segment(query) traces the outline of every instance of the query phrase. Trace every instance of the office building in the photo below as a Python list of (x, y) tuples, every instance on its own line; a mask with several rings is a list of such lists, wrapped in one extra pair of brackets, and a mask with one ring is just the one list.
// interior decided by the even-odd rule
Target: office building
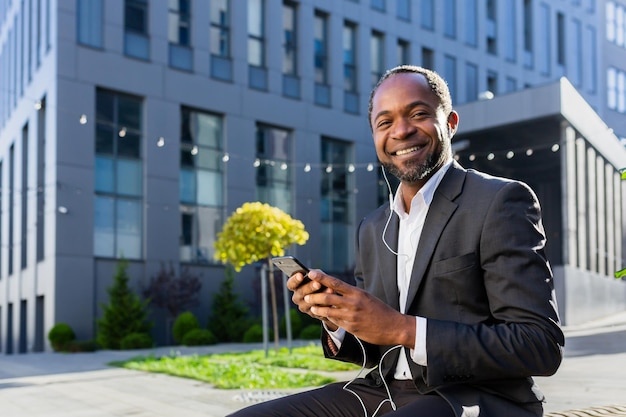
[[(213, 295), (224, 277), (224, 268), (213, 260), (213, 242), (227, 216), (244, 202), (260, 200), (278, 206), (303, 222), (312, 236), (306, 246), (291, 249), (308, 265), (344, 276), (353, 265), (353, 233), (358, 220), (385, 200), (388, 193), (380, 181), (367, 118), (368, 92), (386, 69), (405, 62), (436, 69), (448, 80), (455, 105), (462, 109), (459, 142), (467, 138), (467, 149), (457, 143), (458, 157), (467, 162), (474, 145), (477, 156), (489, 150), (479, 139), (483, 129), (495, 144), (499, 127), (542, 118), (524, 107), (524, 118), (511, 97), (543, 101), (539, 93), (560, 91), (577, 102), (581, 97), (594, 125), (608, 127), (601, 135), (572, 123), (575, 112), (561, 115), (573, 125), (556, 134), (559, 140), (577, 140), (579, 128), (599, 159), (594, 170), (613, 178), (626, 160), (618, 141), (626, 136), (626, 0), (71, 0), (0, 0), (0, 349), (4, 354), (48, 350), (46, 334), (56, 322), (70, 323), (80, 340), (94, 338), (96, 320), (120, 258), (128, 259), (132, 284), (138, 289), (168, 263), (202, 277), (201, 303), (193, 310), (205, 324)], [(611, 217), (603, 216), (603, 233), (584, 245), (595, 245), (613, 260), (592, 273), (605, 277), (624, 264), (624, 183), (611, 187)], [(250, 266), (237, 275), (238, 291), (255, 308), (258, 268)], [(155, 338), (163, 343), (164, 314), (156, 312)], [(500, 103), (508, 105), (474, 119), (475, 110)], [(542, 160), (529, 158), (523, 169), (534, 170)], [(566, 173), (578, 154), (557, 166)], [(549, 111), (566, 112), (568, 107), (559, 101)], [(574, 261), (573, 268), (588, 271), (589, 263)], [(561, 187), (572, 186), (563, 174)], [(566, 242), (560, 233), (554, 245)], [(569, 254), (556, 262), (571, 262)], [(551, 218), (564, 219), (557, 210)], [(560, 282), (567, 286), (566, 272)]]

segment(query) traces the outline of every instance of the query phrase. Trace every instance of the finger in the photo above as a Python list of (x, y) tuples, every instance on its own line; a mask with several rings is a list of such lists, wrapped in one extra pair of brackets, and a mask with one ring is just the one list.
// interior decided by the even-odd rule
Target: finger
[(338, 293), (342, 293), (351, 290), (352, 286), (338, 279), (324, 273), (320, 270), (312, 270), (307, 274), (314, 282), (318, 282), (323, 286), (328, 288)]
[(304, 280), (305, 279), (303, 274), (299, 272), (298, 272), (294, 274), (287, 280), (287, 287), (290, 291), (294, 291), (301, 285)]

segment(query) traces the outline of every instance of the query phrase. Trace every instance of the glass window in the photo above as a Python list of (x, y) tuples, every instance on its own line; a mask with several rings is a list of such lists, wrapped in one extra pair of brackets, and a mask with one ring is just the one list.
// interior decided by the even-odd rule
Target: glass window
[(533, 50), (533, 19), (532, 0), (524, 0), (523, 17), (524, 15), (524, 50), (530, 52)]
[(609, 2), (607, 5), (607, 39), (611, 42), (618, 46), (623, 47), (625, 43), (624, 42), (626, 27), (625, 28), (626, 20), (626, 8), (617, 3)]
[(573, 36), (571, 40), (573, 43), (572, 48), (573, 54), (572, 58), (574, 63), (568, 69), (568, 77), (574, 86), (580, 87), (582, 83), (583, 59), (583, 37), (581, 20), (576, 19), (572, 19), (572, 26)]
[(382, 33), (374, 31), (371, 36), (370, 45), (370, 57), (371, 79), (371, 85), (374, 86), (382, 76), (384, 71), (384, 37)]
[(410, 42), (400, 39), (398, 39), (397, 46), (397, 60), (398, 60), (397, 64), (400, 65), (410, 64), (411, 61), (410, 56)]
[(355, 114), (359, 113), (359, 99), (357, 91), (358, 85), (356, 63), (357, 62), (356, 55), (356, 25), (345, 21), (343, 31), (343, 59), (344, 81), (344, 111)]
[(149, 59), (148, 14), (148, 4), (147, 0), (125, 0), (124, 27), (125, 25), (124, 42), (125, 54), (131, 56), (138, 58), (145, 59)]
[(606, 2), (606, 31), (607, 41), (611, 42), (615, 42), (617, 29), (616, 26), (616, 18), (615, 3), (611, 1)]
[(142, 116), (142, 103), (140, 98), (99, 89), (96, 94), (96, 102), (95, 187), (94, 255), (105, 257), (122, 257), (139, 260), (142, 256), (142, 246), (143, 164), (141, 158)]
[(411, 20), (411, 0), (396, 0), (396, 15), (398, 19), (409, 21)]
[(444, 77), (448, 84), (448, 85), (453, 102), (453, 104), (456, 100), (456, 91), (457, 87), (456, 86), (457, 82), (456, 81), (457, 77), (456, 70), (456, 58), (448, 55), (447, 54), (444, 58)]
[(596, 33), (596, 29), (592, 26), (588, 26), (586, 29), (586, 35), (587, 49), (589, 52), (588, 59), (585, 59), (585, 70), (583, 74), (585, 78), (585, 83), (589, 92), (594, 93), (597, 91), (597, 68), (596, 64), (597, 60)]
[(96, 256), (109, 257), (116, 257), (115, 248), (116, 234), (114, 224), (115, 212), (114, 208), (115, 200), (113, 197), (102, 196), (96, 195), (94, 205), (94, 253)]
[(444, 18), (444, 36), (451, 38), (456, 38), (456, 29), (457, 25), (456, 20), (456, 0), (444, 0), (444, 11), (445, 9)]
[(372, 9), (384, 12), (386, 7), (385, 2), (385, 0), (370, 0), (370, 5)]
[(505, 34), (505, 57), (508, 61), (515, 62), (517, 53), (517, 38), (516, 40), (517, 29), (516, 8), (515, 10), (516, 0), (506, 0), (504, 11), (505, 13), (505, 22), (504, 26)]
[(478, 43), (478, 32), (477, 28), (478, 24), (478, 11), (477, 0), (466, 0), (463, 2), (465, 5), (465, 40), (466, 44), (476, 47)]
[(617, 111), (621, 113), (626, 113), (626, 73), (623, 71), (618, 71), (617, 76)]
[(169, 0), (169, 42), (175, 44), (183, 46), (191, 46), (190, 32), (191, 34), (190, 1), (188, 0)]
[(434, 0), (421, 0), (420, 5), (420, 21), (422, 28), (430, 30), (434, 30)]
[(539, 67), (542, 75), (550, 75), (551, 69), (551, 50), (550, 46), (551, 42), (550, 8), (548, 4), (541, 2), (539, 15), (540, 23), (539, 27), (540, 31), (538, 38), (543, 40), (538, 44), (538, 48), (541, 48), (541, 52), (539, 55)]
[(344, 89), (348, 91), (357, 91), (356, 61), (356, 29), (355, 25), (345, 22), (343, 33), (343, 53), (344, 75)]
[(328, 17), (326, 14), (316, 11), (314, 19), (314, 54), (315, 76), (315, 82), (321, 84), (328, 85), (328, 26)]
[(434, 52), (433, 50), (429, 48), (423, 47), (422, 50), (422, 66), (425, 68), (429, 69), (434, 70), (435, 65), (434, 58)]
[(505, 82), (505, 92), (508, 93), (513, 92), (517, 90), (517, 82), (515, 78), (510, 77), (506, 77)]
[(493, 55), (496, 55), (498, 51), (497, 38), (497, 21), (496, 0), (487, 0), (486, 9), (486, 15), (487, 19), (486, 24), (486, 34), (487, 52)]
[(498, 86), (498, 76), (496, 72), (494, 71), (488, 71), (487, 74), (487, 90), (491, 92), (495, 95), (497, 95), (499, 91)]
[(327, 271), (346, 272), (351, 268), (353, 257), (351, 248), (352, 242), (351, 226), (352, 222), (352, 196), (353, 182), (352, 173), (350, 169), (351, 155), (351, 145), (345, 142), (328, 138), (322, 138), (321, 147), (321, 162), (326, 168), (322, 171), (320, 213), (321, 222), (322, 254), (322, 268)]
[(211, 0), (209, 4), (210, 6), (210, 51), (212, 55), (226, 58), (230, 58), (230, 21), (229, 0)]
[(287, 2), (283, 4), (283, 14), (282, 18), (283, 26), (283, 65), (282, 69), (284, 74), (297, 75), (297, 49), (296, 14), (296, 6), (292, 3)]
[(254, 66), (261, 67), (265, 67), (265, 51), (264, 28), (264, 15), (263, 0), (248, 0), (248, 64)]
[(98, 48), (103, 48), (103, 13), (102, 0), (77, 0), (77, 28), (78, 32), (77, 37), (79, 43)]
[(180, 258), (182, 262), (204, 263), (213, 262), (213, 244), (219, 230), (215, 229), (221, 224), (223, 207), (224, 202), (223, 197), (224, 172), (222, 159), (223, 155), (223, 121), (220, 116), (183, 107), (181, 111), (180, 165), (181, 165), (179, 190), (180, 194), (181, 225)]
[(116, 222), (115, 227), (116, 237), (116, 248), (119, 256), (130, 259), (137, 259), (141, 258), (142, 223), (142, 205), (141, 201), (124, 199), (116, 199)]
[(562, 66), (565, 66), (566, 48), (566, 38), (565, 17), (563, 13), (557, 13), (557, 46), (557, 63)]
[(469, 102), (476, 101), (478, 98), (478, 69), (477, 65), (470, 63), (466, 63), (465, 77), (466, 95), (466, 101)]
[(191, 19), (190, 0), (169, 0), (169, 23), (168, 27), (169, 53), (169, 65), (175, 68), (190, 71), (193, 65), (192, 59), (191, 42)]
[(291, 132), (284, 129), (258, 124), (256, 134), (256, 155), (257, 159), (256, 172), (257, 200), (279, 208), (288, 213), (292, 213), (292, 177), (293, 173), (291, 165), (292, 155), (291, 147), (292, 145)]

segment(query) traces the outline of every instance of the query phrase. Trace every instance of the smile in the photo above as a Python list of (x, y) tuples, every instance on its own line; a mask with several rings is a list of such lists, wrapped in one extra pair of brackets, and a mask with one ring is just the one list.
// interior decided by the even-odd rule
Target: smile
[(418, 146), (414, 146), (409, 148), (397, 151), (391, 154), (393, 155), (400, 156), (409, 154), (416, 151), (420, 150), (423, 146), (419, 145)]

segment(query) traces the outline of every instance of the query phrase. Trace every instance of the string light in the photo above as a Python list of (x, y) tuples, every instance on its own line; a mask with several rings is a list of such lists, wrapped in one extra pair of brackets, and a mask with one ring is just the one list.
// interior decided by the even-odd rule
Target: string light
[[(548, 148), (555, 153), (560, 150), (560, 145), (556, 142), (555, 144), (523, 149), (500, 151), (475, 152), (466, 157), (471, 161), (475, 161), (482, 156), (489, 161), (493, 161), (501, 155), (508, 159), (513, 159), (518, 152), (524, 152), (527, 157), (533, 156), (536, 151), (544, 148)], [(332, 164), (314, 163), (306, 162), (301, 165), (304, 172), (308, 173), (312, 171), (314, 167), (319, 167), (327, 173), (333, 172), (335, 168), (341, 168), (345, 169), (350, 173), (356, 172), (360, 167), (365, 168), (367, 172), (372, 172), (378, 166), (378, 162), (371, 162), (359, 164), (351, 163)], [(253, 167), (258, 168), (263, 164), (275, 167), (278, 162), (281, 170), (287, 170), (290, 165), (296, 167), (300, 164), (291, 164), (284, 161), (262, 160), (256, 157), (253, 162)], [(233, 158), (246, 159), (229, 153), (224, 152), (222, 155), (222, 162), (228, 162)], [(34, 109), (39, 110), (43, 109), (43, 100), (32, 100)], [(118, 136), (122, 138), (126, 137), (129, 129), (123, 125), (118, 132)], [(161, 136), (156, 139), (156, 146), (160, 148), (165, 146), (165, 137)], [(87, 115), (83, 113), (79, 118), (79, 123), (83, 125), (87, 124), (89, 119)], [(195, 145), (191, 148), (190, 153), (195, 156), (199, 151), (199, 147)], [(620, 170), (621, 177), (626, 179), (626, 170)], [(458, 152), (454, 157), (457, 161), (461, 158)]]

